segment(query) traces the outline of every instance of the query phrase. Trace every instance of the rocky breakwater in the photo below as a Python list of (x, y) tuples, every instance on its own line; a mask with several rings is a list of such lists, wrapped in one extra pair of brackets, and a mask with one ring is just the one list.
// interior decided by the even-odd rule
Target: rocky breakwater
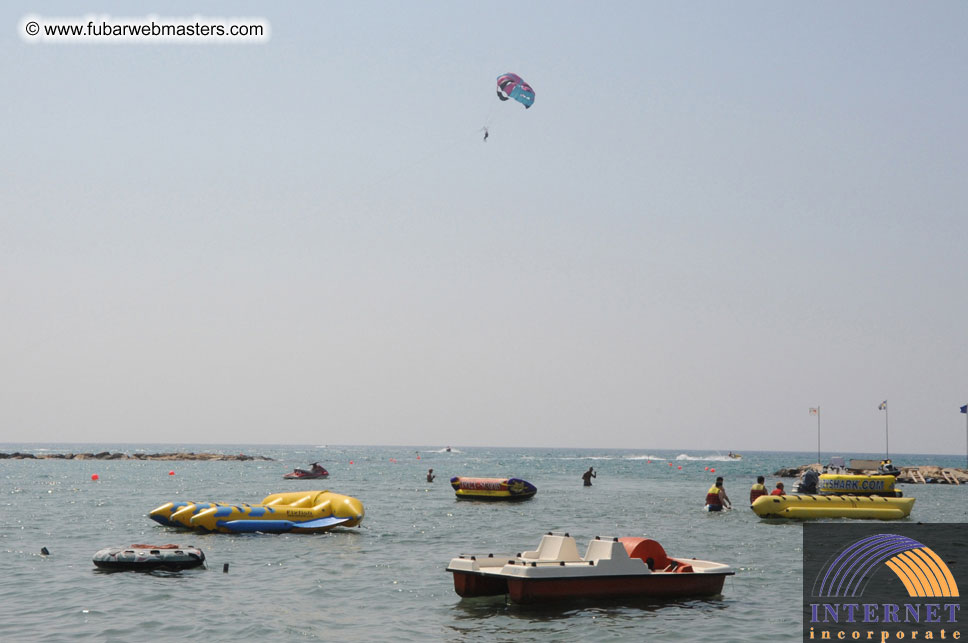
[(138, 453), (130, 454), (118, 452), (114, 453), (105, 451), (98, 453), (68, 453), (64, 454), (44, 453), (39, 454), (15, 452), (11, 453), (0, 453), (0, 459), (54, 459), (77, 460), (152, 460), (175, 461), (195, 460), (214, 461), (249, 461), (253, 460), (270, 461), (274, 459), (263, 456), (251, 456), (243, 454), (197, 453), (193, 452), (147, 453)]
[[(897, 476), (897, 483), (917, 483), (968, 484), (968, 469), (945, 467), (934, 465), (900, 466), (901, 473)], [(806, 470), (812, 470), (819, 473), (823, 473), (823, 466), (817, 463), (790, 468), (781, 468), (772, 474), (777, 477), (786, 477), (799, 478)], [(878, 475), (877, 470), (858, 470), (850, 469), (849, 474), (868, 475)]]
[(944, 467), (933, 465), (923, 465), (915, 467), (900, 467), (901, 472), (897, 478), (897, 482), (912, 483), (919, 483), (923, 482), (928, 483), (957, 484), (968, 484), (968, 469)]

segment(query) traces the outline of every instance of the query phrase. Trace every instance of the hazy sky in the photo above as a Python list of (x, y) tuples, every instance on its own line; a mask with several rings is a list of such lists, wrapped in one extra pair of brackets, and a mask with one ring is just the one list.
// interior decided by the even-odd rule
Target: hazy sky
[[(702, 450), (814, 450), (817, 424), (807, 409), (820, 405), (824, 451), (843, 454), (884, 449), (885, 415), (877, 405), (888, 399), (891, 452), (965, 453), (968, 375), (968, 2), (487, 2), (121, 3), (6, 2), (0, 7), (3, 133), (0, 150), (0, 441), (173, 442), (545, 446)], [(272, 26), (267, 44), (29, 44), (20, 36), (23, 16), (151, 15), (260, 16)], [(511, 70), (529, 81), (538, 96), (532, 109), (496, 99), (495, 78)]]

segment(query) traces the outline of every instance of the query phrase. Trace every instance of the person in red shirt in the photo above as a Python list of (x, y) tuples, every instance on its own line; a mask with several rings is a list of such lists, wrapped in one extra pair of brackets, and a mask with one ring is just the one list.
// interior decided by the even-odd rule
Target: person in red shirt
[(778, 482), (775, 489), (771, 493), (770, 495), (780, 496), (785, 494), (784, 488), (784, 484), (782, 482)]

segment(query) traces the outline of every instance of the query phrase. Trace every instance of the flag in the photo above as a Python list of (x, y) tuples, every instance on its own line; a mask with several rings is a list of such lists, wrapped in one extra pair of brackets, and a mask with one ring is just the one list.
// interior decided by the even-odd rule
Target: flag
[(887, 410), (887, 400), (884, 400), (878, 407), (879, 410)]
[(818, 415), (819, 413), (819, 408), (811, 407), (809, 410), (810, 415)]
[(966, 414), (968, 414), (968, 405), (967, 405), (960, 407), (960, 412)]

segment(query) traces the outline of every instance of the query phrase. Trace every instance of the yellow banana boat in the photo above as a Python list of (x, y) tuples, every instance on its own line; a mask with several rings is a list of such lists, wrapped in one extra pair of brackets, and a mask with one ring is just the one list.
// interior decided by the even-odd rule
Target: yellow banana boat
[(868, 496), (830, 495), (768, 495), (757, 498), (751, 505), (752, 510), (759, 516), (765, 518), (789, 518), (794, 519), (839, 518), (893, 520), (907, 517), (911, 513), (915, 498), (886, 498), (874, 495)]
[(337, 526), (352, 527), (359, 525), (365, 515), (362, 503), (356, 498), (326, 491), (301, 491), (268, 495), (260, 504), (237, 504), (194, 502), (169, 502), (151, 511), (149, 517), (162, 525), (225, 533), (248, 533), (252, 532), (275, 533), (291, 532), (298, 533), (317, 533), (327, 531)]

